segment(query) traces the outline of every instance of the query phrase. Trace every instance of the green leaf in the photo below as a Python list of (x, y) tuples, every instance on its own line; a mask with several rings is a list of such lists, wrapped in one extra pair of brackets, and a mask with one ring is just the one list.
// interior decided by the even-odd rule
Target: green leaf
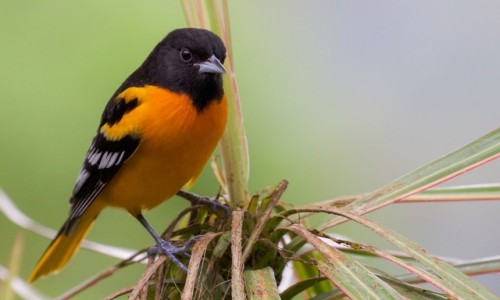
[(221, 258), (225, 255), (224, 254), (230, 245), (231, 237), (231, 233), (232, 232), (228, 231), (223, 233), (219, 239), (218, 239), (213, 251), (212, 257), (217, 258)]
[[(401, 199), (405, 198), (434, 186), (500, 157), (500, 129), (497, 129), (492, 132), (465, 146), (402, 177), (388, 184), (373, 192), (366, 195), (346, 206), (345, 209), (358, 214), (363, 214), (380, 208)], [(329, 222), (321, 227), (321, 231), (346, 221), (346, 219), (341, 217), (335, 217)]]
[[(333, 289), (337, 289), (330, 280), (319, 280), (321, 275), (316, 266), (316, 265), (311, 262), (311, 257), (315, 263), (316, 259), (313, 256), (303, 255), (300, 257), (304, 262), (298, 261), (293, 261), (293, 268), (296, 278), (302, 282), (310, 280), (317, 281), (317, 283), (313, 285), (308, 289), (304, 292), (310, 297), (318, 294)], [(323, 277), (323, 279), (327, 279), (329, 278)]]
[(253, 195), (250, 200), (249, 204), (247, 208), (247, 212), (248, 210), (251, 214), (255, 214), (257, 211), (259, 200), (259, 195)]
[[(500, 272), (500, 256), (491, 257), (476, 259), (460, 263), (461, 264), (454, 264), (454, 267), (466, 274), (471, 275), (475, 275), (496, 273)], [(419, 283), (423, 280), (414, 274), (406, 274), (397, 276), (397, 278), (406, 282), (413, 283)]]
[(281, 198), (282, 195), (288, 186), (288, 182), (285, 180), (281, 180), (278, 184), (273, 190), (268, 197), (265, 197), (270, 199), (270, 201), (266, 206), (262, 214), (257, 221), (256, 225), (251, 232), (243, 251), (242, 256), (243, 262), (245, 262), (251, 252), (252, 248), (264, 229), (265, 226), (272, 214), (273, 209)]
[(251, 254), (250, 253), (249, 259), (252, 263), (253, 268), (262, 268), (270, 265), (276, 262), (277, 258), (278, 250), (275, 244), (270, 241), (271, 240), (261, 238), (254, 243)]
[(420, 193), (404, 199), (403, 202), (415, 202), (458, 201), (488, 200), (500, 200), (500, 184), (484, 184), (482, 185), (473, 185), (452, 187), (438, 188), (427, 190)]
[[(395, 289), (403, 296), (407, 299), (418, 300), (447, 300), (451, 298), (448, 296), (430, 291), (417, 287), (395, 279), (393, 277), (377, 274), (377, 276), (391, 285)], [(317, 295), (309, 299), (312, 300), (320, 300), (339, 299), (342, 295), (341, 291), (336, 290), (332, 290)]]
[(435, 276), (430, 276), (426, 275), (424, 279), (428, 282), (433, 284), (449, 293), (452, 293), (454, 297), (464, 297), (467, 299), (499, 299), (484, 287), (461, 272), (450, 264), (431, 255), (418, 245), (401, 235), (381, 225), (362, 217), (336, 209), (324, 209), (336, 214), (341, 215), (350, 219), (372, 230), (405, 252), (430, 270)]
[(349, 297), (353, 299), (404, 299), (395, 290), (376, 276), (360, 263), (327, 244), (318, 237), (302, 226), (297, 224), (294, 224), (283, 229), (293, 232), (306, 240), (323, 255), (324, 259), (317, 262), (317, 268), (337, 286), (341, 290)]
[(402, 295), (409, 299), (416, 300), (446, 300), (451, 298), (446, 295), (430, 291), (407, 283), (387, 274), (380, 274), (379, 275), (377, 271), (377, 276), (389, 284)]
[(312, 287), (316, 285), (326, 281), (328, 279), (325, 277), (314, 277), (316, 278), (311, 278), (303, 280), (300, 281), (289, 287), (284, 291), (280, 294), (282, 300), (291, 300), (299, 294)]
[(272, 268), (267, 267), (262, 269), (252, 270), (244, 270), (245, 285), (248, 299), (253, 300), (280, 299), (277, 286), (275, 279), (274, 272)]

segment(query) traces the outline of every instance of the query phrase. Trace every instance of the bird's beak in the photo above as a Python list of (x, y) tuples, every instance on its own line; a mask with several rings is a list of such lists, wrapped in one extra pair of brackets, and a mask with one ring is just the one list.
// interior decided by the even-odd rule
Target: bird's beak
[(214, 54), (211, 57), (201, 63), (195, 64), (199, 66), (199, 73), (206, 73), (219, 74), (223, 74), (227, 72), (221, 63)]

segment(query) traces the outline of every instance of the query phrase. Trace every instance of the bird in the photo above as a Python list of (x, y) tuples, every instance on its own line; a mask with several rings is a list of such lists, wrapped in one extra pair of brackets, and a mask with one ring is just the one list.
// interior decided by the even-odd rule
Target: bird
[(227, 101), (223, 88), (223, 74), (227, 73), (223, 65), (226, 55), (226, 48), (221, 38), (209, 30), (192, 28), (182, 28), (171, 31), (158, 43), (140, 66), (125, 80), (108, 101), (102, 114), (100, 123), (88, 150), (71, 195), (69, 216), (37, 263), (29, 277), (28, 283), (61, 270), (75, 253), (101, 211), (107, 207), (122, 208), (138, 220), (156, 242), (156, 246), (151, 248), (152, 252), (164, 254), (183, 270), (188, 270), (176, 255), (185, 254), (187, 244), (183, 247), (177, 247), (161, 238), (148, 223), (143, 214), (171, 197), (184, 187), (192, 186), (212, 154), (225, 130), (227, 118)]

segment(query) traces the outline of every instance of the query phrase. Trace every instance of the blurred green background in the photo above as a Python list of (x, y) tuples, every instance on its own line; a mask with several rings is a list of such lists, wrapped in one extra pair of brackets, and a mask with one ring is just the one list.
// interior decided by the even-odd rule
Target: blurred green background
[[(250, 148), (251, 168), (250, 191), (256, 192), (285, 178), (291, 182), (284, 198), (291, 203), (315, 202), (342, 195), (372, 190), (497, 128), (500, 116), (500, 1), (431, 1), (405, 2), (383, 1), (259, 1), (229, 1), (235, 63)], [(0, 139), (0, 185), (24, 212), (37, 221), (58, 229), (68, 214), (67, 200), (105, 104), (116, 88), (143, 60), (156, 43), (171, 29), (187, 26), (179, 1), (27, 1), (1, 0), (0, 5)], [(369, 216), (406, 235), (437, 255), (468, 259), (499, 254), (500, 244), (498, 237), (500, 202), (394, 205)], [(135, 220), (123, 212), (110, 209), (101, 214), (89, 238), (109, 244), (137, 249), (152, 244), (152, 240)], [(59, 275), (38, 281), (34, 286), (48, 295), (55, 296), (117, 261), (85, 250), (80, 252)], [(144, 267), (133, 265), (75, 299), (97, 299), (133, 283)], [(21, 276), (27, 276), (49, 241), (27, 233)], [(498, 161), (456, 179), (451, 184), (468, 184), (500, 181)], [(160, 231), (186, 203), (175, 198), (146, 215)], [(17, 230), (4, 216), (0, 216), (0, 264), (5, 265)], [(351, 225), (343, 225), (334, 231), (357, 241), (379, 244), (372, 235)], [(197, 193), (214, 195), (219, 189), (208, 168), (194, 189)], [(499, 275), (479, 276), (480, 281), (500, 293)]]

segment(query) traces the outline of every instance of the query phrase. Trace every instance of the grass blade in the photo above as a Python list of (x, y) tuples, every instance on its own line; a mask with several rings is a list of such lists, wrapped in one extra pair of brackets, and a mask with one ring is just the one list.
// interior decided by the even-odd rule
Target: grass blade
[(262, 299), (266, 300), (275, 299), (280, 299), (276, 282), (273, 269), (268, 267), (256, 270), (246, 270), (244, 273), (245, 283), (248, 299), (253, 300), (258, 300)]
[[(483, 258), (472, 260), (458, 264), (454, 264), (453, 266), (462, 272), (468, 275), (478, 275), (485, 274), (500, 273), (500, 256), (491, 257)], [(414, 274), (405, 274), (397, 276), (397, 278), (403, 281), (410, 283), (421, 283), (423, 280)]]
[(191, 258), (189, 262), (188, 271), (187, 276), (182, 295), (181, 300), (188, 300), (193, 299), (194, 291), (196, 286), (196, 281), (199, 270), (208, 245), (217, 234), (210, 232), (204, 235), (197, 241), (193, 247), (191, 254)]
[[(318, 270), (313, 264), (307, 263), (310, 259), (306, 256), (308, 258), (303, 261), (299, 260), (293, 261), (293, 269), (295, 277), (299, 280), (302, 284), (295, 287), (295, 289), (303, 288), (306, 296), (311, 297), (329, 290), (336, 289), (338, 290), (336, 286), (326, 277), (320, 277)], [(315, 254), (319, 257), (322, 254)], [(306, 241), (300, 237), (297, 237), (304, 241)], [(301, 259), (305, 255), (300, 255)], [(296, 292), (300, 292), (298, 289)], [(290, 290), (289, 293), (293, 293)], [(307, 283), (310, 279), (311, 281)]]
[[(51, 240), (53, 239), (57, 232), (57, 231), (36, 222), (20, 210), (4, 191), (0, 188), (0, 211), (6, 216), (8, 220), (19, 227)], [(129, 249), (112, 246), (91, 241), (85, 239), (82, 243), (81, 247), (86, 249), (112, 257), (123, 259), (128, 259), (129, 257), (134, 255), (135, 251)], [(140, 259), (136, 260), (140, 262)]]
[[(19, 298), (24, 299), (29, 299), (46, 300), (53, 299), (43, 295), (30, 284), (29, 284), (24, 280), (19, 277), (15, 276), (11, 276), (8, 269), (1, 265), (0, 266), (0, 281), (6, 281), (10, 276), (10, 285), (12, 289)], [(4, 294), (0, 290), (0, 295)]]
[(322, 254), (326, 261), (322, 260), (318, 261), (317, 268), (337, 286), (341, 290), (349, 297), (353, 299), (403, 299), (397, 292), (386, 283), (381, 280), (357, 261), (348, 257), (341, 252), (330, 246), (323, 241), (304, 227), (296, 224), (283, 228), (300, 236), (305, 239)]
[(447, 300), (450, 298), (445, 295), (437, 293), (411, 285), (400, 280), (396, 279), (391, 276), (383, 275), (378, 273), (377, 276), (389, 284), (400, 293), (409, 299), (416, 300)]
[(325, 277), (313, 277), (315, 278), (311, 278), (300, 281), (289, 287), (280, 294), (281, 299), (284, 300), (291, 300), (293, 299), (301, 293), (310, 288), (327, 280), (327, 278)]
[(243, 273), (244, 267), (244, 263), (242, 259), (242, 230), (244, 215), (244, 211), (234, 211), (232, 217), (231, 251), (232, 253), (232, 278), (231, 282), (232, 296), (235, 299), (246, 299), (245, 290)]
[(25, 242), (24, 233), (22, 230), (18, 230), (12, 249), (9, 261), (7, 278), (4, 280), (0, 286), (0, 299), (11, 300), (15, 299), (15, 293), (12, 287), (12, 282), (14, 278), (18, 275), (21, 262), (22, 262), (22, 254)]
[(488, 200), (500, 200), (500, 184), (485, 184), (481, 185), (474, 185), (451, 187), (430, 189), (403, 199), (397, 202), (403, 203), (418, 202), (430, 202), (453, 201), (465, 201)]
[(225, 63), (225, 67), (227, 71), (227, 75), (224, 81), (224, 88), (226, 96), (228, 100), (228, 121), (225, 133), (219, 145), (225, 178), (229, 196), (229, 203), (232, 208), (241, 208), (246, 207), (249, 201), (249, 195), (247, 189), (249, 174), (249, 162), (248, 145), (243, 124), (243, 117), (235, 74), (231, 43), (229, 21), (229, 17), (226, 0), (215, 0), (211, 1), (193, 0), (183, 0), (183, 6), (189, 26), (208, 29), (219, 35), (223, 40), (227, 49), (227, 57)]
[[(492, 132), (461, 148), (408, 174), (353, 202), (346, 207), (346, 210), (359, 214), (364, 214), (420, 192), (457, 176), (500, 157), (500, 129), (497, 129)], [(324, 230), (346, 221), (346, 219), (341, 217), (335, 217), (329, 222), (322, 226), (320, 230)]]
[(288, 182), (286, 180), (282, 180), (276, 187), (273, 191), (269, 196), (272, 200), (261, 217), (259, 218), (255, 227), (247, 241), (245, 248), (244, 248), (242, 256), (243, 262), (245, 262), (249, 255), (254, 245), (262, 231), (265, 225), (269, 219), (274, 208), (280, 199), (282, 195), (288, 186)]
[[(426, 276), (422, 278), (431, 284), (442, 287), (448, 292), (452, 292), (452, 297), (463, 297), (466, 299), (499, 299), (483, 286), (473, 280), (448, 263), (433, 256), (416, 244), (405, 237), (381, 225), (360, 216), (340, 210), (331, 208), (327, 208), (322, 211), (343, 216), (356, 222), (370, 229), (408, 254), (437, 276)], [(300, 211), (308, 212), (320, 210), (316, 209), (301, 209)]]

